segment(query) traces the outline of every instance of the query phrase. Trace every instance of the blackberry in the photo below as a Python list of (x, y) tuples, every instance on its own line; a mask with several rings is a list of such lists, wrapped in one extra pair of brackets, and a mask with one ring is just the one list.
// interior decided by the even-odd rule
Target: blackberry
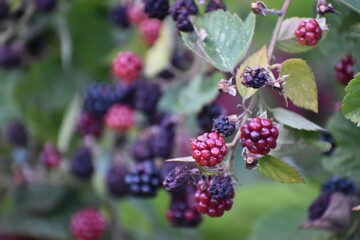
[(103, 128), (103, 123), (102, 119), (88, 112), (84, 111), (83, 111), (80, 116), (77, 123), (76, 129), (79, 134), (83, 136), (91, 135), (97, 138), (101, 135)]
[(166, 216), (171, 225), (175, 227), (196, 227), (202, 222), (202, 218), (195, 205), (193, 204), (189, 204), (186, 196), (181, 196), (175, 195), (177, 196), (172, 196), (170, 206), (167, 212), (166, 211)]
[(223, 0), (210, 0), (207, 5), (205, 11), (205, 12), (209, 12), (221, 9), (222, 10), (226, 11), (226, 5), (221, 1)]
[(71, 163), (71, 171), (74, 176), (80, 180), (86, 181), (90, 179), (94, 171), (93, 161), (92, 158), (92, 154), (89, 148), (85, 147), (82, 147), (76, 152), (72, 158)]
[(23, 123), (19, 121), (14, 121), (7, 127), (6, 132), (6, 137), (9, 143), (14, 146), (17, 147), (26, 147), (28, 144), (28, 133)]
[(130, 26), (129, 20), (127, 14), (127, 7), (126, 7), (122, 5), (118, 5), (109, 10), (109, 14), (108, 12), (110, 22), (116, 26), (123, 28), (126, 28)]
[(128, 170), (126, 166), (122, 164), (113, 164), (108, 170), (106, 176), (106, 184), (108, 193), (114, 197), (119, 198), (124, 196), (128, 194), (128, 190), (127, 186), (125, 182), (125, 177), (128, 172)]
[(40, 35), (36, 37), (27, 42), (25, 48), (26, 48), (26, 52), (32, 57), (37, 58), (39, 58), (45, 55), (47, 48), (47, 41), (46, 36), (42, 35)]
[(244, 86), (249, 87), (256, 88), (254, 89), (260, 88), (266, 85), (266, 84), (269, 80), (270, 79), (269, 72), (266, 68), (260, 67), (250, 68), (252, 67), (247, 66), (241, 75), (241, 82)]
[(161, 96), (161, 90), (159, 85), (155, 83), (147, 82), (139, 82), (136, 89), (135, 100), (135, 109), (136, 109), (143, 112), (147, 114), (149, 114), (155, 111), (158, 102)]
[(234, 189), (233, 187), (231, 178), (228, 176), (218, 175), (220, 176), (214, 176), (210, 181), (208, 190), (210, 195), (213, 199), (220, 200), (228, 199), (229, 198), (234, 195)]
[(160, 172), (156, 168), (154, 164), (151, 160), (147, 160), (136, 164), (132, 170), (125, 177), (125, 182), (128, 186), (129, 192), (135, 196), (146, 197), (152, 197), (156, 195), (158, 189), (161, 185), (162, 181)]
[(151, 145), (154, 156), (159, 157), (166, 159), (170, 157), (171, 155), (175, 139), (175, 130), (173, 126), (169, 127), (162, 127), (158, 128), (158, 130), (152, 137), (151, 141)]
[(308, 210), (308, 215), (310, 220), (315, 220), (321, 218), (330, 204), (331, 196), (329, 193), (325, 193), (321, 195), (310, 205), (310, 206)]
[(329, 156), (335, 151), (336, 145), (335, 139), (333, 137), (329, 132), (321, 132), (320, 135), (320, 140), (325, 141), (329, 143), (330, 143), (331, 147), (327, 152), (323, 152), (323, 154)]
[(277, 128), (270, 119), (261, 119), (257, 117), (249, 120), (248, 122), (241, 126), (241, 140), (242, 146), (247, 148), (252, 154), (256, 154), (267, 155), (271, 149), (275, 148), (277, 144), (276, 142), (279, 133)]
[(197, 116), (198, 124), (202, 131), (203, 132), (209, 132), (212, 130), (213, 126), (213, 120), (221, 115), (226, 113), (225, 108), (221, 105), (217, 103), (213, 103), (213, 104), (205, 106), (202, 109), (198, 114)]
[(322, 186), (322, 192), (331, 194), (336, 192), (340, 192), (346, 195), (351, 195), (356, 193), (356, 186), (354, 182), (349, 179), (345, 178), (333, 177), (332, 178), (325, 182)]
[(99, 240), (105, 231), (107, 226), (106, 220), (102, 213), (98, 210), (93, 208), (85, 208), (75, 213), (71, 218), (70, 230), (74, 238), (80, 240)]
[(214, 132), (206, 133), (199, 136), (194, 140), (193, 140), (191, 144), (192, 148), (192, 156), (195, 160), (198, 165), (202, 166), (213, 167), (222, 162), (227, 152), (227, 147), (225, 141), (223, 137), (218, 135), (218, 133)]
[(112, 68), (113, 74), (118, 80), (123, 82), (129, 84), (133, 83), (140, 75), (143, 69), (143, 63), (141, 58), (137, 55), (132, 52), (126, 51), (128, 52), (119, 52), (115, 58), (112, 63)]
[(141, 3), (136, 3), (129, 5), (127, 8), (127, 16), (129, 20), (130, 23), (135, 25), (139, 25), (140, 23), (148, 18), (147, 14), (144, 11), (144, 5)]
[(145, 42), (148, 46), (153, 46), (157, 40), (160, 34), (162, 23), (160, 20), (156, 19), (153, 19), (149, 18), (151, 19), (146, 19), (141, 22), (139, 26), (139, 28), (141, 36)]
[(35, 0), (35, 2), (36, 10), (42, 13), (49, 13), (53, 11), (56, 7), (57, 3), (56, 0)]
[(8, 69), (12, 68), (17, 67), (21, 64), (21, 54), (19, 49), (14, 45), (4, 44), (6, 45), (1, 46), (0, 49), (0, 67), (6, 68)]
[(169, 11), (169, 0), (146, 0), (145, 3), (145, 13), (151, 18), (156, 18), (160, 20), (162, 20), (168, 15)]
[(356, 61), (351, 55), (347, 55), (341, 59), (339, 63), (337, 63), (335, 67), (336, 73), (336, 77), (339, 82), (345, 85), (349, 83), (354, 77), (354, 66), (356, 62)]
[(189, 17), (189, 15), (196, 15), (198, 12), (198, 8), (194, 1), (192, 0), (177, 0), (175, 4), (170, 8), (170, 13), (176, 23), (176, 26), (179, 31), (188, 32), (193, 32), (194, 29)]
[(86, 90), (85, 95), (84, 106), (85, 110), (94, 115), (98, 117), (103, 117), (108, 110), (111, 106), (117, 103), (122, 103), (131, 104), (132, 100), (132, 95), (135, 88), (131, 85), (118, 84), (118, 85), (103, 83), (92, 83)]
[(136, 161), (143, 161), (147, 159), (151, 159), (154, 156), (153, 153), (150, 139), (148, 138), (139, 138), (134, 142), (130, 148), (130, 156)]
[(44, 147), (40, 154), (40, 160), (43, 165), (48, 169), (52, 169), (58, 167), (61, 161), (62, 157), (62, 156), (59, 150), (53, 144), (49, 143), (47, 143)]
[(3, 20), (9, 17), (10, 13), (10, 10), (8, 2), (5, 0), (0, 0), (0, 20)]
[(314, 46), (321, 40), (322, 36), (322, 30), (320, 27), (318, 22), (314, 19), (308, 19), (310, 20), (305, 20), (299, 23), (298, 27), (294, 34), (299, 44), (304, 45), (310, 46)]
[(214, 118), (213, 126), (213, 130), (226, 137), (228, 137), (232, 135), (235, 132), (236, 128), (236, 124), (234, 121), (230, 121), (228, 116), (224, 115), (222, 115), (215, 119)]
[(126, 105), (122, 104), (115, 104), (110, 108), (106, 114), (105, 119), (106, 126), (116, 131), (122, 132), (127, 130), (133, 127), (135, 123), (135, 114), (134, 110)]
[(163, 185), (166, 190), (167, 191), (174, 194), (178, 194), (184, 191), (184, 190), (188, 183), (191, 179), (191, 176), (189, 171), (186, 167), (182, 166), (178, 166), (168, 173), (163, 182)]

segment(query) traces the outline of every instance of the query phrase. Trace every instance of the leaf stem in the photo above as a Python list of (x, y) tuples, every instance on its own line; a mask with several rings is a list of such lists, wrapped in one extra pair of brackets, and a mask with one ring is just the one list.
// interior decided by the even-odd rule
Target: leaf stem
[(271, 58), (273, 54), (274, 49), (276, 44), (277, 39), (282, 23), (286, 14), (288, 8), (291, 2), (291, 0), (285, 0), (281, 9), (282, 14), (278, 19), (274, 30), (272, 36), (268, 49), (268, 61), (270, 65)]

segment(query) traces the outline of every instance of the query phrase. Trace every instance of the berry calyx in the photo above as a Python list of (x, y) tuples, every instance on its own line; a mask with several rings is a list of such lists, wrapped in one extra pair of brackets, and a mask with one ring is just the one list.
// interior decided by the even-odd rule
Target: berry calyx
[(125, 131), (129, 129), (134, 126), (135, 122), (135, 115), (134, 110), (127, 106), (128, 105), (120, 104), (114, 104), (108, 111), (105, 117), (105, 122), (108, 127), (117, 131)]
[(295, 35), (299, 44), (304, 45), (310, 46), (314, 46), (321, 40), (322, 36), (322, 30), (320, 27), (318, 22), (314, 19), (308, 19), (310, 20), (305, 20), (301, 22), (298, 26), (296, 32), (295, 30)]
[(341, 59), (339, 63), (337, 63), (335, 67), (336, 73), (336, 77), (339, 82), (345, 85), (347, 85), (354, 77), (354, 66), (356, 62), (356, 61), (351, 55), (347, 55)]
[(160, 20), (156, 19), (146, 19), (140, 23), (139, 30), (140, 28), (140, 33), (142, 37), (148, 46), (150, 46), (154, 45), (160, 34), (162, 23)]
[(99, 210), (91, 208), (86, 208), (77, 212), (72, 216), (70, 226), (70, 230), (75, 240), (99, 240), (106, 229), (107, 223), (105, 218)]
[(274, 124), (271, 119), (262, 119), (258, 117), (249, 120), (248, 122), (241, 126), (241, 140), (242, 146), (247, 148), (252, 154), (256, 154), (267, 155), (271, 149), (275, 148), (277, 144), (276, 142), (279, 133), (277, 128)]
[(198, 165), (202, 166), (213, 167), (222, 162), (227, 152), (227, 147), (224, 138), (215, 132), (207, 132), (202, 135), (198, 136), (195, 140), (192, 141), (192, 156), (195, 160)]
[(244, 86), (249, 87), (256, 88), (254, 89), (260, 88), (266, 85), (270, 78), (269, 72), (270, 71), (265, 68), (257, 66), (258, 67), (252, 68), (248, 66), (246, 66), (241, 76), (241, 82)]
[(58, 167), (61, 161), (62, 157), (62, 156), (60, 152), (53, 144), (49, 143), (47, 143), (44, 147), (40, 154), (40, 160), (43, 165), (48, 169), (52, 169)]
[(125, 83), (131, 83), (139, 77), (143, 68), (143, 64), (141, 58), (135, 54), (131, 52), (120, 52), (113, 61), (112, 66), (113, 73), (116, 78), (118, 78), (119, 81), (123, 81)]
[(231, 121), (228, 116), (224, 115), (222, 115), (214, 119), (213, 126), (213, 130), (226, 137), (228, 137), (232, 135), (235, 132), (236, 128), (236, 123), (235, 121)]
[(169, 0), (146, 0), (145, 5), (145, 11), (147, 15), (151, 18), (155, 18), (161, 20), (162, 20), (168, 15), (169, 11)]

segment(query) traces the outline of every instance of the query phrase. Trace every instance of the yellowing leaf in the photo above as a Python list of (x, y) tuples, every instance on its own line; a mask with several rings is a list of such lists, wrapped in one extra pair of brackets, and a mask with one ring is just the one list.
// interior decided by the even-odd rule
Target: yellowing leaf
[(263, 175), (275, 181), (283, 183), (304, 183), (304, 180), (299, 172), (293, 168), (293, 167), (279, 159), (270, 155), (267, 155), (259, 159), (259, 162), (257, 170), (259, 172)]
[(286, 84), (284, 85), (285, 95), (288, 98), (297, 106), (305, 109), (310, 110), (316, 113), (318, 112), (318, 101), (317, 88), (314, 75), (309, 65), (308, 65), (303, 59), (289, 59), (282, 63), (282, 66), (280, 76), (289, 75), (286, 79)]
[(241, 74), (247, 66), (252, 67), (260, 66), (264, 67), (268, 65), (267, 50), (266, 45), (260, 49), (260, 50), (249, 57), (244, 61), (238, 69), (236, 73), (236, 83), (239, 93), (245, 100), (249, 98), (254, 94), (256, 93), (257, 89), (252, 88), (248, 88), (242, 85), (241, 82), (240, 76)]

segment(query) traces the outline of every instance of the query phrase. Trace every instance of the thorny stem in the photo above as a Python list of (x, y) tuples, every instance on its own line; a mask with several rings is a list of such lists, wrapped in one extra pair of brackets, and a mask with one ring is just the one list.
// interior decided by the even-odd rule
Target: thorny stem
[(282, 14), (278, 19), (275, 28), (273, 32), (272, 38), (268, 47), (268, 63), (270, 63), (273, 53), (277, 39), (282, 23), (286, 14), (288, 8), (290, 4), (291, 0), (285, 0), (281, 9)]

